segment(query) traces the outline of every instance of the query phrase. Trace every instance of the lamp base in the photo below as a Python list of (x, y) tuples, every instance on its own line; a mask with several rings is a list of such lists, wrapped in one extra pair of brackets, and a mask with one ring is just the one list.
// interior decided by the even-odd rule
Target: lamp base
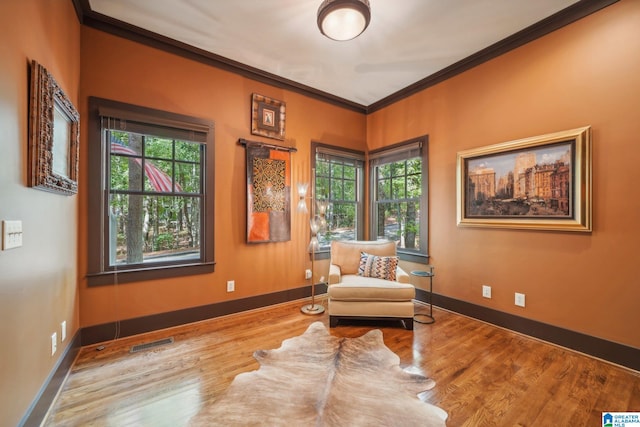
[(325, 309), (322, 305), (314, 304), (309, 304), (304, 306), (300, 309), (302, 313), (309, 315), (317, 315), (322, 314), (325, 310)]

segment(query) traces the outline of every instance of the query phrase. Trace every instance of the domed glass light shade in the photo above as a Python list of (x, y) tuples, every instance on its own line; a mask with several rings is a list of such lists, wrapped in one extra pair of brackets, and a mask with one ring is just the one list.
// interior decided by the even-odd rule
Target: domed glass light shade
[(371, 15), (369, 1), (367, 0), (324, 0), (318, 10), (317, 19), (317, 23), (321, 33), (331, 39), (338, 41), (345, 41), (350, 40), (358, 36), (366, 29), (369, 24)]

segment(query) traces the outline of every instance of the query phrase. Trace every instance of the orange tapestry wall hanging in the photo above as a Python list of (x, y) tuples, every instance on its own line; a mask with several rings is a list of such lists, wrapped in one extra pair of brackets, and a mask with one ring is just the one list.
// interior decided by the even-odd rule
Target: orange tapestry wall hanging
[(247, 243), (254, 243), (290, 241), (290, 212), (291, 198), (290, 154), (289, 150), (282, 150), (259, 144), (246, 143), (247, 161)]

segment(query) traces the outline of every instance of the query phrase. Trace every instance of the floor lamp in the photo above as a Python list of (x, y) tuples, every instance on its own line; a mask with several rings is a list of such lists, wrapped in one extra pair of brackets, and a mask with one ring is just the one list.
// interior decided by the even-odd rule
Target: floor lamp
[[(311, 236), (310, 242), (308, 246), (308, 251), (311, 255), (311, 304), (304, 305), (301, 309), (302, 313), (310, 315), (322, 314), (325, 310), (323, 306), (315, 303), (315, 294), (314, 265), (315, 253), (319, 247), (319, 243), (317, 235), (320, 230), (326, 227), (326, 201), (319, 202), (315, 200), (314, 192), (315, 188), (315, 169), (312, 169), (312, 179), (310, 192), (308, 183), (297, 183), (299, 199), (297, 209), (299, 212), (306, 213), (308, 212), (306, 204), (307, 195), (308, 191), (310, 194), (308, 198), (311, 200), (311, 212), (309, 221)], [(318, 205), (318, 215), (316, 212), (316, 205)]]

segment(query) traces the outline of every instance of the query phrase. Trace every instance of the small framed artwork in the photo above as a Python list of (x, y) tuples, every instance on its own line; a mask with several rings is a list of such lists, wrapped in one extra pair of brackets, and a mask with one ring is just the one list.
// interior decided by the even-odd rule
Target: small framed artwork
[(28, 186), (65, 195), (72, 195), (77, 193), (79, 142), (79, 115), (75, 107), (59, 86), (51, 74), (41, 65), (32, 60), (30, 71), (31, 75), (30, 81), (28, 156)]
[(285, 136), (285, 104), (284, 102), (273, 99), (254, 93), (252, 97), (251, 124), (251, 134), (263, 136), (276, 139), (284, 140)]
[(591, 205), (592, 179), (592, 157), (590, 126), (581, 128), (497, 144), (457, 153), (457, 225), (463, 227), (485, 227), (592, 232)]

